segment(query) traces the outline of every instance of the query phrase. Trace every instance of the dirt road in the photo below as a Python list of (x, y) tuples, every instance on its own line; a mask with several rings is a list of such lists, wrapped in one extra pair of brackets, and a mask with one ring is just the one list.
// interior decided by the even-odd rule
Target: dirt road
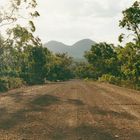
[(140, 92), (135, 91), (122, 88), (112, 85), (102, 83), (81, 81), (68, 81), (70, 82), (57, 83), (40, 86), (27, 87), (10, 91), (9, 92), (0, 94), (0, 140), (140, 140)]

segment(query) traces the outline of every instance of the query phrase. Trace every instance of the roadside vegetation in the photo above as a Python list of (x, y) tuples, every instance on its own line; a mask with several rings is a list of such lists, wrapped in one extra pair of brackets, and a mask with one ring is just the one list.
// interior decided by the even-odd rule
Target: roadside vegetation
[[(98, 80), (103, 82), (107, 82), (121, 86), (124, 86), (137, 89), (140, 89), (140, 2), (136, 1), (131, 7), (123, 11), (123, 17), (120, 22), (119, 27), (127, 29), (128, 35), (121, 34), (119, 37), (119, 41), (122, 42), (127, 37), (131, 36), (132, 40), (123, 46), (116, 46), (112, 44), (108, 44), (104, 42), (93, 45), (89, 51), (85, 53), (85, 57), (88, 62), (74, 62), (73, 59), (66, 54), (54, 54), (44, 47), (39, 38), (34, 36), (35, 28), (34, 22), (34, 18), (38, 18), (39, 14), (36, 10), (37, 4), (35, 0), (29, 0), (25, 1), (19, 0), (12, 0), (10, 4), (11, 9), (9, 13), (0, 10), (0, 27), (2, 30), (0, 36), (0, 91), (5, 91), (14, 88), (20, 87), (24, 84), (30, 85), (37, 84), (42, 84), (48, 81), (62, 81), (76, 78), (85, 79), (89, 79)], [(19, 13), (21, 9), (26, 10), (27, 18), (20, 17)], [(26, 21), (27, 25), (20, 25), (18, 21), (19, 17)]]

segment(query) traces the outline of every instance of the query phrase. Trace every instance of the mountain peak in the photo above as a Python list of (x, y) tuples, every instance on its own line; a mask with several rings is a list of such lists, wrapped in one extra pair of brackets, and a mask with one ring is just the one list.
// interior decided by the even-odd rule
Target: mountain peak
[(83, 45), (81, 46), (85, 45), (88, 46), (92, 44), (96, 44), (95, 43), (93, 40), (89, 39), (83, 39), (79, 41), (78, 41), (74, 44), (72, 45), (74, 46), (78, 46)]
[(60, 45), (69, 46), (61, 42), (53, 40), (50, 41), (49, 41), (44, 45), (50, 45), (48, 46), (52, 45), (53, 46), (57, 44), (58, 45)]

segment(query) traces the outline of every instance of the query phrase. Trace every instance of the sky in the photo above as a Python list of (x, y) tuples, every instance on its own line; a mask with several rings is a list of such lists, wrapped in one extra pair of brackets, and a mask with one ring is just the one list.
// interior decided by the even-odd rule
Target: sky
[[(60, 41), (66, 44), (70, 45), (74, 43), (79, 40), (87, 38), (94, 40), (92, 41), (100, 42), (104, 42), (113, 43), (117, 44), (119, 35), (123, 30), (118, 26), (119, 24), (119, 20), (121, 19), (122, 15), (122, 10), (123, 10), (132, 5), (135, 0), (37, 0), (38, 4), (37, 10), (39, 11), (41, 16), (37, 19), (35, 23), (37, 28), (36, 35), (37, 35), (42, 39), (43, 43), (44, 43), (51, 40), (55, 40)], [(4, 0), (0, 0), (0, 4), (4, 3), (6, 1)]]

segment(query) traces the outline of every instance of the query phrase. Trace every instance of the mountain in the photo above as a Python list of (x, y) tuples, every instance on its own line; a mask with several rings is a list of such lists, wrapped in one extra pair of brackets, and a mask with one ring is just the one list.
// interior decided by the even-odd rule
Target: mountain
[(70, 46), (60, 42), (56, 41), (49, 41), (48, 43), (44, 44), (44, 47), (46, 47), (51, 51), (55, 53), (69, 53), (67, 54), (77, 59), (82, 59), (84, 55), (84, 52), (90, 50), (91, 46), (95, 44), (95, 42), (89, 39), (84, 39), (82, 40), (81, 40)]

